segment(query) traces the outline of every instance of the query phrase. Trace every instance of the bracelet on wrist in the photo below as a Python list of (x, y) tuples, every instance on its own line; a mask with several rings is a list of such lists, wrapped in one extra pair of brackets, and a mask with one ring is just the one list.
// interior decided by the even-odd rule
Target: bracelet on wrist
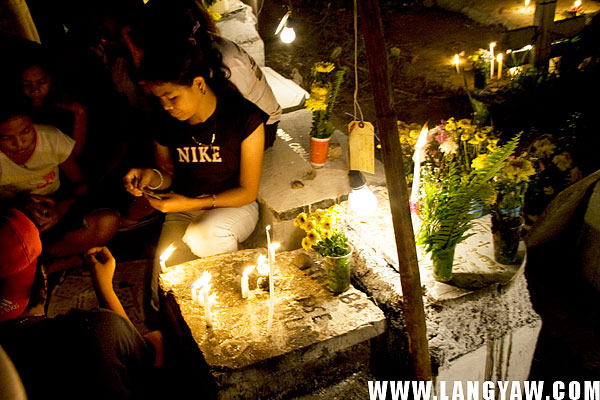
[(212, 200), (212, 204), (211, 209), (214, 209), (216, 206), (216, 201), (217, 199), (216, 194), (211, 194)]
[(148, 185), (147, 187), (152, 190), (156, 190), (160, 188), (163, 184), (164, 182), (164, 178), (162, 172), (158, 169), (154, 168), (151, 170), (155, 172), (158, 174), (160, 181), (158, 185), (154, 186)]

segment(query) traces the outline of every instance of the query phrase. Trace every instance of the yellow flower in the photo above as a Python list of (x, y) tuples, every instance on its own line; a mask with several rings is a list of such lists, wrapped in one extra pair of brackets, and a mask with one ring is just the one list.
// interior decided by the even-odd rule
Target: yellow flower
[(461, 141), (466, 141), (470, 139), (470, 134), (468, 133), (462, 133), (460, 137)]
[(309, 97), (305, 102), (305, 105), (308, 110), (312, 112), (319, 111), (324, 111), (327, 109), (327, 105), (325, 101), (313, 97)]
[(302, 240), (302, 245), (303, 249), (307, 250), (307, 251), (311, 249), (312, 247), (312, 246), (309, 242), (307, 237), (304, 237)]
[(466, 129), (471, 127), (471, 121), (468, 119), (460, 119), (457, 123), (457, 125), (459, 128)]
[(535, 174), (536, 172), (531, 162), (528, 160), (520, 158), (516, 158), (518, 159), (509, 160), (507, 164), (503, 169), (503, 171), (509, 179), (516, 179), (516, 183), (525, 182), (529, 181), (529, 177)]
[(478, 156), (472, 161), (471, 166), (474, 169), (479, 169), (484, 168), (487, 164), (488, 163), (484, 160), (489, 156), (486, 154), (481, 154)]
[(316, 230), (314, 229), (313, 229), (309, 231), (308, 230), (306, 238), (309, 244), (314, 245), (315, 245), (321, 240), (320, 236)]
[(446, 123), (444, 129), (448, 131), (455, 131), (457, 128), (457, 126), (454, 120), (454, 118), (450, 118)]
[(486, 135), (491, 133), (493, 128), (490, 126), (485, 126), (481, 128), (481, 130), (482, 134)]
[(499, 140), (500, 139), (488, 139), (488, 143), (487, 148), (490, 152), (493, 152), (497, 150), (498, 148), (497, 144)]
[(331, 217), (329, 216), (327, 217), (323, 217), (321, 221), (321, 228), (325, 230), (331, 230), (333, 227), (333, 222)]
[(481, 143), (480, 142), (476, 137), (473, 137), (472, 139), (467, 142), (468, 143), (473, 145), (477, 145)]
[(486, 140), (487, 139), (487, 135), (481, 132), (477, 132), (475, 135), (475, 139), (480, 143)]
[(497, 202), (497, 198), (498, 194), (495, 190), (492, 195), (484, 201), (486, 205), (490, 206), (496, 203)]
[(542, 138), (542, 139), (535, 141), (533, 144), (536, 150), (535, 152), (536, 156), (541, 157), (548, 157), (552, 155), (556, 147), (550, 140), (546, 138)]
[(318, 83), (313, 83), (311, 87), (311, 96), (319, 97), (324, 99), (326, 96), (329, 90), (327, 85), (323, 85)]
[(320, 233), (322, 238), (325, 239), (329, 238), (331, 237), (333, 233), (332, 231), (327, 229), (328, 230), (322, 230)]
[(306, 229), (305, 228), (307, 221), (307, 214), (303, 212), (299, 214), (298, 214), (296, 218), (294, 220), (294, 226), (304, 229)]
[(310, 219), (306, 222), (304, 230), (307, 232), (312, 231), (310, 230), (314, 230), (318, 227), (315, 224), (314, 220)]
[(562, 171), (566, 171), (567, 169), (571, 168), (572, 164), (572, 161), (570, 156), (568, 152), (564, 152), (552, 158), (553, 163)]
[(317, 72), (324, 73), (328, 73), (334, 70), (335, 66), (333, 63), (329, 62), (319, 62), (315, 63), (315, 69)]
[(554, 194), (554, 189), (551, 187), (544, 187), (543, 190), (546, 195), (550, 195)]

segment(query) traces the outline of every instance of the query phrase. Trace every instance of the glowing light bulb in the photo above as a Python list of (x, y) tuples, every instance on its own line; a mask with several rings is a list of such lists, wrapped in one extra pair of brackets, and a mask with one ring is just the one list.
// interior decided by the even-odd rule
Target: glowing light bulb
[(286, 26), (282, 29), (280, 36), (281, 41), (285, 43), (291, 43), (295, 40), (296, 36), (294, 29)]
[(371, 192), (367, 186), (365, 186), (359, 189), (352, 190), (349, 196), (349, 204), (352, 210), (356, 213), (360, 215), (370, 215), (376, 210), (377, 206), (377, 199), (375, 195)]

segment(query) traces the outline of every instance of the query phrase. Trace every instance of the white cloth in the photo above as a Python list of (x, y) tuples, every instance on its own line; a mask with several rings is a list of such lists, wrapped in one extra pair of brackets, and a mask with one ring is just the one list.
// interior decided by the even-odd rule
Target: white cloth
[(34, 125), (37, 137), (36, 147), (31, 157), (22, 165), (17, 164), (7, 157), (4, 153), (0, 152), (0, 198), (12, 198), (21, 193), (48, 195), (57, 191), (60, 187), (59, 172), (59, 165), (68, 159), (75, 144), (74, 140), (60, 131), (59, 129), (49, 125)]
[(250, 55), (234, 42), (217, 35), (213, 35), (214, 42), (217, 49), (221, 52), (223, 64), (228, 67), (231, 73), (229, 79), (237, 88), (244, 97), (255, 104), (262, 110), (269, 115), (268, 125), (278, 122), (281, 117), (282, 110), (265, 76), (256, 62)]

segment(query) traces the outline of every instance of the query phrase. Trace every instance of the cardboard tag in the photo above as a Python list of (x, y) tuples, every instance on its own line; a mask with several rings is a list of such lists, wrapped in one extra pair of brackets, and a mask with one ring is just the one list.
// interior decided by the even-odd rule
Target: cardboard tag
[(352, 121), (348, 126), (349, 138), (348, 142), (349, 152), (350, 170), (357, 170), (367, 172), (372, 174), (375, 173), (374, 150), (374, 126), (369, 122)]

